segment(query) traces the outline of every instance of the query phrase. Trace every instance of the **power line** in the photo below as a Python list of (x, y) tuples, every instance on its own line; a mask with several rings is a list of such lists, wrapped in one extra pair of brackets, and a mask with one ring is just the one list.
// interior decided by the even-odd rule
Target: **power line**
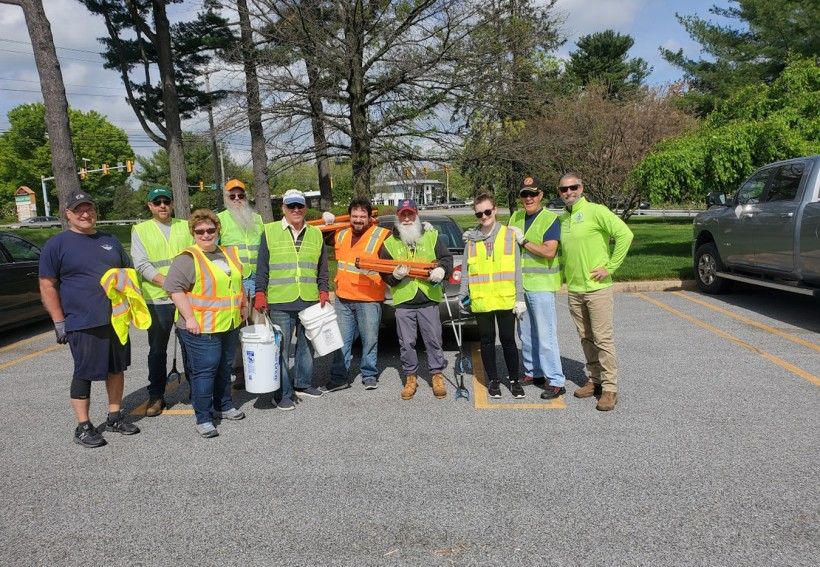
[[(100, 89), (115, 90), (121, 90), (121, 87), (109, 87), (101, 86), (90, 84), (81, 84), (63, 83), (67, 86), (79, 87), (83, 88), (86, 87), (91, 87)], [(40, 80), (30, 80), (7, 77), (0, 77), (0, 80), (7, 81), (40, 84)]]
[[(98, 51), (87, 50), (83, 49), (66, 47), (55, 45), (55, 48), (72, 51), (82, 52), (100, 55)], [(20, 40), (6, 39), (0, 39), (0, 41), (4, 42), (20, 44), (27, 45), (32, 45), (31, 42), (24, 41)]]
[[(65, 56), (60, 56), (60, 59), (64, 59), (80, 61), (89, 62), (98, 64), (102, 62), (98, 60), (92, 60), (80, 58)], [(11, 53), (23, 54), (28, 55), (33, 57), (34, 56), (33, 52), (27, 52), (15, 50), (0, 48), (0, 51)]]
[[(81, 93), (65, 91), (67, 95), (80, 96), (103, 97), (119, 98), (123, 98), (124, 95), (98, 94), (86, 93)], [(27, 89), (22, 89), (0, 88), (0, 91), (18, 92), (37, 93), (41, 94), (41, 90)]]

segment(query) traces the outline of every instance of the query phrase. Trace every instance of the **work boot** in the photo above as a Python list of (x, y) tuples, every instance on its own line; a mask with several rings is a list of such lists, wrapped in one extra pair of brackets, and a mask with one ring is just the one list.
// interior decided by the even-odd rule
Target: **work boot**
[(408, 375), (404, 386), (401, 392), (401, 398), (404, 400), (409, 400), (413, 397), (416, 392), (417, 388), (417, 377), (414, 375)]
[(574, 391), (574, 397), (579, 398), (585, 398), (592, 397), (593, 395), (597, 396), (601, 394), (601, 385), (594, 383), (590, 378), (582, 387), (578, 388)]
[(432, 388), (434, 395), (437, 399), (441, 399), (446, 397), (447, 393), (445, 385), (444, 376), (440, 373), (435, 373), (432, 377)]
[(161, 414), (166, 405), (163, 398), (156, 398), (152, 399), (149, 399), (146, 409), (145, 415), (148, 417), (153, 417), (157, 416)]
[(617, 403), (617, 393), (609, 391), (604, 391), (601, 396), (595, 408), (599, 411), (612, 411)]

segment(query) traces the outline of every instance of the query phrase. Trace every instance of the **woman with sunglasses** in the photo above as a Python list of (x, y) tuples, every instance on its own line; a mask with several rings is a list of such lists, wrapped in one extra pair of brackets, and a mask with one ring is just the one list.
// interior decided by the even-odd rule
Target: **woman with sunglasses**
[(496, 221), (497, 209), (494, 197), (488, 193), (481, 193), (475, 199), (473, 205), (479, 224), (476, 228), (465, 233), (466, 243), (466, 274), (462, 277), (459, 295), (460, 304), (467, 306), (476, 317), (481, 345), (481, 355), (488, 381), (488, 393), (491, 398), (500, 398), (501, 394), (496, 362), (496, 323), (508, 373), (511, 393), (516, 398), (526, 397), (519, 379), (519, 361), (518, 350), (515, 340), (515, 317), (521, 318), (526, 312), (521, 276), (520, 255), (514, 231)]
[(243, 419), (246, 415), (234, 407), (230, 391), (230, 379), (231, 365), (238, 340), (238, 329), (247, 307), (242, 285), (242, 267), (235, 248), (217, 246), (221, 222), (211, 210), (197, 209), (191, 215), (188, 224), (195, 243), (175, 258), (168, 272), (163, 287), (170, 294), (180, 316), (177, 321), (180, 339), (184, 345), (190, 373), (191, 398), (196, 417), (197, 430), (203, 438), (216, 437), (218, 433), (213, 423), (214, 418), (233, 420)]

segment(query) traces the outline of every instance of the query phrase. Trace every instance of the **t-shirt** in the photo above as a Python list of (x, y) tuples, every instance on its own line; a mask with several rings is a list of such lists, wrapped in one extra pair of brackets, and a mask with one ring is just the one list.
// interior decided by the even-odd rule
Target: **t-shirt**
[[(193, 257), (188, 253), (182, 253), (175, 257), (168, 271), (163, 287), (169, 294), (176, 292), (188, 292), (192, 290), (194, 286), (196, 277), (196, 270)], [(230, 265), (220, 249), (216, 248), (213, 252), (203, 251), (205, 257), (213, 263), (217, 268), (221, 269), (229, 276), (231, 272)], [(185, 329), (185, 321), (181, 314), (176, 324), (180, 328)]]
[[(552, 224), (547, 230), (544, 235), (542, 242), (546, 242), (551, 240), (560, 241), (561, 227), (559, 219), (557, 217)], [(538, 211), (532, 214), (525, 214), (524, 225), (524, 231), (529, 230), (531, 224), (541, 211)]]
[(92, 328), (110, 324), (111, 312), (111, 303), (100, 283), (102, 276), (111, 268), (132, 268), (131, 259), (117, 239), (110, 234), (101, 232), (85, 234), (64, 230), (47, 240), (42, 250), (39, 266), (39, 277), (56, 278), (62, 308), (65, 314), (66, 330), (72, 331)]

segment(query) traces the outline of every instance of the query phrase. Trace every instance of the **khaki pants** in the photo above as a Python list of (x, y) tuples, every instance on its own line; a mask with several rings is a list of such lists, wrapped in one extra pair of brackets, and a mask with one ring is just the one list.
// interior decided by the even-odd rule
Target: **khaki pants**
[(592, 292), (584, 293), (568, 292), (568, 298), (569, 308), (579, 334), (586, 361), (586, 368), (590, 378), (593, 382), (602, 386), (602, 391), (617, 392), (617, 363), (614, 345), (613, 318), (613, 295), (612, 286)]

